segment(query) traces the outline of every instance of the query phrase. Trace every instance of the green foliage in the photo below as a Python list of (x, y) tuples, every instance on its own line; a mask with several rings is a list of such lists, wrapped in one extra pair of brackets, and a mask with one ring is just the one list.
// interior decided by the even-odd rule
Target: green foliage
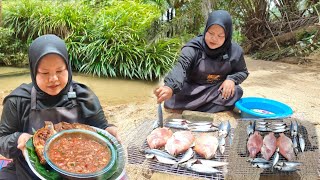
[(15, 29), (15, 36), (27, 43), (41, 35), (50, 33), (55, 34), (65, 39), (70, 56), (71, 63), (73, 68), (82, 72), (89, 73), (94, 75), (112, 77), (136, 78), (150, 80), (159, 78), (171, 68), (175, 60), (180, 44), (180, 40), (176, 39), (160, 39), (156, 41), (148, 42), (148, 32), (152, 26), (153, 22), (157, 20), (160, 16), (160, 10), (158, 6), (152, 3), (144, 3), (138, 0), (126, 0), (120, 1), (116, 0), (102, 1), (60, 1), (21, 0), (6, 6), (5, 12), (4, 23), (6, 27)]
[(59, 175), (59, 173), (51, 169), (50, 170), (40, 163), (39, 159), (36, 153), (33, 143), (33, 138), (32, 138), (27, 141), (26, 146), (28, 153), (31, 164), (33, 164), (34, 168), (36, 169), (39, 174), (48, 180), (58, 180), (63, 178)]
[[(159, 78), (170, 69), (173, 64), (180, 41), (176, 40), (161, 41), (148, 45), (146, 38), (146, 31), (150, 28), (153, 21), (159, 17), (160, 13), (156, 7), (146, 4), (142, 5), (133, 1), (119, 1), (99, 11), (93, 19), (94, 24), (91, 24), (92, 28), (84, 35), (75, 39), (69, 44), (69, 50), (72, 54), (73, 66), (81, 72), (87, 73), (100, 76), (134, 78), (149, 80)], [(80, 61), (73, 61), (76, 59), (83, 59)]]
[(0, 27), (0, 64), (10, 65), (17, 66), (23, 66), (27, 64), (28, 60), (26, 52), (26, 47), (24, 43), (18, 39), (17, 40), (14, 36), (14, 31), (8, 28), (4, 28)]
[(30, 40), (34, 39), (39, 36), (45, 34), (57, 34), (64, 38), (72, 35), (76, 31), (80, 31), (85, 32), (85, 23), (90, 16), (90, 10), (84, 6), (78, 3), (68, 2), (51, 1), (29, 0), (22, 0), (15, 3), (10, 3), (7, 7), (4, 12), (4, 26), (13, 29), (15, 29), (15, 33), (18, 38), (25, 40)]

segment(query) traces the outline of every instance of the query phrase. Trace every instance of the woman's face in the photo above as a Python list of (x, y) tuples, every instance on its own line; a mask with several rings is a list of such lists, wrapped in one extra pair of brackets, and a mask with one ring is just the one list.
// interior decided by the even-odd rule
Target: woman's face
[(223, 28), (219, 25), (213, 25), (211, 26), (210, 26), (205, 35), (205, 41), (207, 45), (210, 49), (215, 49), (220, 47), (224, 44), (225, 40), (225, 33)]
[(64, 88), (67, 84), (68, 80), (68, 71), (65, 63), (61, 56), (60, 56), (56, 54), (48, 54), (43, 57), (40, 61), (37, 70), (36, 78), (36, 82), (39, 88), (44, 92), (52, 96), (59, 94)]

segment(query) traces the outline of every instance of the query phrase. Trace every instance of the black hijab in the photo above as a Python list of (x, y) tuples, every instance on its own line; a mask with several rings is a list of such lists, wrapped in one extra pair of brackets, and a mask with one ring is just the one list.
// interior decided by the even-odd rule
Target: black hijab
[[(216, 58), (225, 54), (227, 54), (228, 51), (231, 46), (232, 42), (232, 20), (230, 15), (227, 11), (223, 10), (218, 10), (210, 13), (208, 18), (204, 32), (204, 33), (198, 36), (187, 43), (184, 47), (193, 47), (204, 51), (207, 55), (208, 56), (212, 58)], [(225, 33), (225, 40), (224, 44), (220, 47), (216, 49), (210, 49), (207, 45), (205, 41), (205, 35), (208, 30), (212, 25), (219, 25), (224, 29)]]
[[(28, 84), (22, 84), (8, 95), (3, 102), (4, 102), (10, 97), (20, 97), (28, 99), (31, 99), (31, 91), (33, 86), (37, 92), (37, 106), (41, 108), (60, 107), (72, 107), (73, 105), (72, 101), (67, 97), (71, 85), (76, 93), (77, 98), (77, 102), (80, 107), (83, 117), (89, 117), (94, 115), (101, 110), (101, 106), (99, 100), (89, 88), (82, 84), (72, 81), (72, 71), (70, 63), (68, 58), (68, 54), (65, 42), (56, 35), (49, 34), (38, 37), (34, 40), (30, 46), (29, 51), (29, 64), (32, 83)], [(36, 80), (37, 69), (40, 61), (44, 56), (52, 53), (55, 54), (60, 55), (66, 64), (68, 72), (68, 81), (65, 88), (61, 91), (58, 95), (52, 96), (42, 91), (37, 85)]]

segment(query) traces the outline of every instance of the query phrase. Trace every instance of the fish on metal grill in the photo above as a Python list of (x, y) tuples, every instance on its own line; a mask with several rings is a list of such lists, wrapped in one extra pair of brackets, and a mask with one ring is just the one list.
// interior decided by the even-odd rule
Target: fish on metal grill
[(163, 147), (167, 142), (167, 141), (173, 134), (173, 132), (168, 128), (156, 128), (158, 129), (154, 129), (147, 137), (147, 141), (148, 145), (151, 149), (155, 149)]
[(251, 135), (248, 140), (247, 144), (247, 148), (249, 152), (250, 155), (248, 155), (252, 158), (255, 158), (258, 152), (259, 153), (261, 150), (261, 148), (263, 144), (263, 139), (261, 135), (260, 135), (258, 131), (255, 131), (254, 134)]
[(276, 149), (276, 141), (277, 141), (276, 137), (275, 137), (273, 132), (270, 132), (269, 134), (264, 137), (263, 141), (263, 145), (261, 149), (261, 153), (264, 159), (269, 160), (274, 153)]
[(209, 134), (202, 133), (201, 135), (196, 138), (195, 143), (194, 151), (202, 157), (206, 159), (210, 159), (213, 158), (216, 153), (217, 149), (219, 145), (218, 139), (214, 136)]
[(192, 133), (189, 131), (177, 131), (179, 132), (175, 132), (168, 140), (165, 146), (165, 150), (170, 154), (174, 156), (183, 153), (188, 150), (194, 141), (194, 137)]
[(290, 161), (294, 159), (295, 156), (293, 148), (293, 144), (290, 138), (289, 138), (282, 133), (280, 133), (280, 137), (278, 137), (277, 142), (277, 146), (279, 147), (279, 151), (281, 155), (283, 155), (286, 159)]

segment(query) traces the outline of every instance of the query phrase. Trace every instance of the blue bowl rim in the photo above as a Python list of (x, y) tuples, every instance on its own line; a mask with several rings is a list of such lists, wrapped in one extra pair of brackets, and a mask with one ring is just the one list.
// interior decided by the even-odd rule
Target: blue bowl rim
[[(293, 114), (293, 110), (287, 105), (283, 103), (272, 99), (256, 97), (246, 97), (239, 99), (235, 104), (236, 108), (238, 108), (241, 112), (242, 113), (246, 113), (250, 115), (262, 118), (285, 118)], [(261, 101), (274, 104), (280, 105), (280, 106), (285, 112), (286, 113), (276, 114), (263, 114), (254, 112), (247, 108), (243, 106), (242, 105), (242, 101), (249, 100), (257, 100), (257, 102)]]
[[(44, 149), (44, 155), (45, 159), (50, 166), (55, 170), (60, 173), (67, 176), (75, 178), (88, 178), (97, 177), (105, 173), (111, 169), (114, 165), (116, 161), (116, 157), (117, 153), (115, 149), (111, 143), (105, 138), (98, 134), (98, 133), (87, 130), (81, 129), (72, 129), (68, 130), (64, 130), (57, 133), (52, 136), (46, 141)], [(111, 153), (111, 159), (107, 166), (102, 169), (102, 170), (92, 173), (81, 174), (79, 173), (74, 173), (63, 170), (56, 166), (50, 159), (46, 151), (47, 150), (54, 139), (66, 133), (80, 133), (78, 132), (91, 135), (104, 142), (105, 142), (110, 149)]]

